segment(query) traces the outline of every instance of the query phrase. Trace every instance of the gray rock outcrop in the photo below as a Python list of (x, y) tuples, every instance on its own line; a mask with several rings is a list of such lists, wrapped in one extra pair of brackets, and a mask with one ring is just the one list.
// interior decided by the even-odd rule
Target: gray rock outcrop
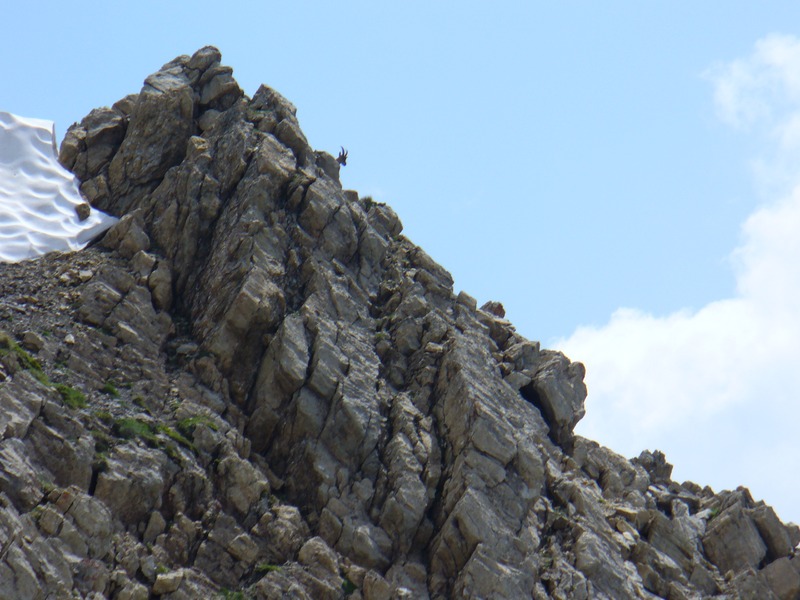
[(451, 275), (402, 235), (402, 223), (391, 208), (342, 189), (334, 157), (312, 149), (299, 126), (294, 105), (265, 85), (248, 99), (214, 47), (175, 59), (147, 78), (141, 92), (91, 113), (67, 132), (59, 159), (77, 175), (91, 204), (121, 219), (98, 244), (77, 254), (55, 254), (0, 269), (0, 445), (0, 598), (345, 598), (372, 600), (395, 598), (800, 598), (800, 532), (743, 489), (715, 494), (710, 489), (670, 480), (671, 467), (659, 451), (628, 460), (572, 432), (585, 411), (584, 367), (517, 334), (498, 302), (479, 307), (466, 293), (454, 294)]

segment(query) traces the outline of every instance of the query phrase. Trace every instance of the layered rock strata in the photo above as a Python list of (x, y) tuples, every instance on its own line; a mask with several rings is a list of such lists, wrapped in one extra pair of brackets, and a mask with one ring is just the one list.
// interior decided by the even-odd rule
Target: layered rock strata
[(0, 268), (0, 499), (0, 598), (361, 598), (368, 600), (395, 598), (800, 598), (800, 532), (743, 489), (723, 493), (670, 480), (671, 468), (658, 451), (629, 460), (572, 433), (585, 408), (584, 367), (519, 335), (494, 302), (481, 309), (467, 293), (454, 294), (451, 275), (401, 234), (402, 226), (392, 208), (342, 189), (335, 157), (312, 149), (299, 127), (294, 106), (266, 85), (246, 98), (213, 47), (174, 60), (146, 80), (141, 92), (92, 113), (68, 130), (59, 159), (78, 176), (91, 204), (121, 219), (96, 247)]

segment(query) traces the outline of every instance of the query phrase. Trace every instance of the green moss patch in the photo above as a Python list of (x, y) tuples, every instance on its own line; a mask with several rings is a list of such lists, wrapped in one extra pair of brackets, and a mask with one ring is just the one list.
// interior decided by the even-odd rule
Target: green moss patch
[(158, 446), (158, 441), (154, 429), (149, 423), (140, 419), (132, 418), (122, 418), (115, 421), (112, 427), (112, 433), (118, 437), (125, 439), (142, 439), (152, 446)]
[(345, 596), (350, 596), (358, 589), (356, 585), (350, 580), (346, 577), (344, 577), (342, 583), (342, 590)]
[(187, 438), (192, 438), (195, 430), (198, 426), (203, 425), (209, 427), (212, 431), (217, 431), (218, 428), (214, 421), (209, 417), (205, 415), (197, 415), (179, 420), (176, 424), (177, 430)]
[(86, 397), (83, 393), (68, 385), (59, 383), (54, 385), (54, 387), (60, 394), (65, 405), (73, 409), (84, 408), (87, 406), (87, 402)]
[(255, 568), (256, 573), (266, 573), (276, 571), (280, 571), (282, 570), (281, 566), (268, 563), (259, 563)]
[(8, 355), (13, 355), (22, 369), (30, 372), (32, 376), (44, 385), (51, 385), (50, 380), (44, 372), (40, 363), (27, 352), (17, 344), (15, 340), (8, 334), (4, 332), (0, 332), (0, 357)]
[(102, 393), (106, 394), (115, 398), (118, 398), (120, 395), (118, 391), (112, 382), (107, 381), (99, 391)]
[(194, 444), (182, 434), (167, 426), (163, 425), (159, 425), (155, 428), (158, 432), (163, 434), (187, 448), (193, 451), (195, 450)]
[(160, 424), (152, 424), (142, 419), (132, 418), (119, 418), (112, 424), (112, 434), (119, 438), (131, 440), (138, 439), (145, 441), (149, 446), (160, 449), (174, 460), (179, 460), (181, 456), (177, 446), (168, 440), (172, 440), (192, 451), (196, 451), (194, 444), (178, 432), (168, 426)]

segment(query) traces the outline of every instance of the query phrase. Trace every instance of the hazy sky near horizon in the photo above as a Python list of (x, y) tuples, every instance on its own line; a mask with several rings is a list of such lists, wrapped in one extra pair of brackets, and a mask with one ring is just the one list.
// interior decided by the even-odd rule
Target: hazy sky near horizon
[(298, 118), (312, 146), (335, 153), (342, 144), (351, 155), (341, 177), (344, 186), (389, 203), (403, 219), (406, 235), (453, 273), (457, 286), (479, 300), (501, 300), (518, 331), (587, 364), (587, 416), (577, 430), (627, 456), (659, 447), (676, 466), (675, 477), (722, 489), (744, 484), (786, 518), (800, 521), (800, 459), (798, 381), (800, 374), (800, 243), (795, 240), (800, 226), (800, 169), (800, 4), (784, 0), (764, 5), (741, 1), (631, 3), (455, 2), (228, 2), (223, 10), (217, 2), (14, 3), (4, 9), (5, 31), (0, 43), (5, 60), (0, 110), (55, 121), (58, 136), (92, 109), (138, 91), (145, 77), (176, 56), (215, 44), (248, 96), (265, 82), (298, 106)]

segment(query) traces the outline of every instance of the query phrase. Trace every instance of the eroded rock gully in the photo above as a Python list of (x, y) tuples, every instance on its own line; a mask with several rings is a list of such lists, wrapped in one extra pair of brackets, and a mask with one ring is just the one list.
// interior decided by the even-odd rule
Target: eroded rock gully
[(310, 148), (289, 102), (265, 85), (247, 99), (213, 47), (173, 60), (147, 79), (141, 92), (92, 113), (68, 130), (59, 159), (78, 176), (90, 203), (122, 219), (98, 244), (77, 254), (52, 254), (36, 261), (0, 266), (0, 546), (0, 598), (362, 598), (366, 600), (397, 598), (800, 598), (800, 532), (743, 489), (715, 494), (710, 489), (670, 480), (671, 468), (658, 451), (628, 460), (571, 432), (584, 413), (584, 367), (519, 336), (495, 302), (481, 309), (467, 293), (454, 294), (450, 274), (401, 235), (402, 225), (391, 208), (342, 189), (334, 157)]

